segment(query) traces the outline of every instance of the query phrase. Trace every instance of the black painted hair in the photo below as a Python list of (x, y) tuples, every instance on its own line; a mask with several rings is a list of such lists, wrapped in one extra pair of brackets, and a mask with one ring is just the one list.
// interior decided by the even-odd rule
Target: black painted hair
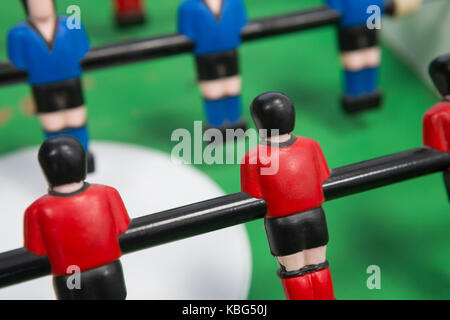
[(271, 137), (271, 129), (278, 129), (280, 135), (290, 133), (294, 130), (295, 124), (295, 110), (294, 105), (290, 98), (280, 92), (266, 92), (256, 97), (251, 104), (251, 114), (254, 122), (258, 130), (264, 129), (267, 130), (267, 137)]
[(39, 150), (38, 159), (43, 172), (48, 182), (52, 187), (70, 183), (84, 181), (86, 177), (86, 156), (84, 148), (76, 138), (66, 135), (62, 135), (49, 138), (43, 142)]
[(429, 74), (435, 86), (438, 90), (442, 96), (450, 95), (450, 54), (447, 54), (434, 59), (431, 63), (429, 67)]

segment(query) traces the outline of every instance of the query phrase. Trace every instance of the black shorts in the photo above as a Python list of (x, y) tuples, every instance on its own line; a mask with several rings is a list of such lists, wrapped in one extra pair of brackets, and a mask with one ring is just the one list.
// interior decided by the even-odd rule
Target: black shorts
[(277, 257), (290, 255), (305, 250), (320, 247), (326, 245), (329, 239), (325, 215), (322, 207), (287, 216), (265, 219), (265, 227), (272, 255)]
[(356, 26), (358, 27), (344, 28), (340, 28), (338, 32), (339, 46), (341, 52), (353, 51), (373, 47), (378, 44), (378, 30), (374, 29), (370, 29), (365, 26)]
[(78, 78), (55, 83), (38, 85), (33, 85), (32, 89), (37, 109), (37, 113), (46, 113), (55, 112), (78, 107), (84, 105), (84, 100), (81, 80)]
[(127, 294), (126, 289), (122, 266), (120, 260), (118, 260), (100, 267), (84, 271), (80, 273), (80, 289), (75, 288), (73, 289), (68, 288), (67, 282), (74, 283), (76, 282), (71, 280), (77, 275), (55, 276), (53, 279), (53, 284), (56, 295), (59, 300), (124, 300)]
[(237, 50), (233, 50), (221, 53), (196, 56), (196, 62), (198, 77), (198, 81), (209, 81), (234, 76), (239, 74), (239, 70), (238, 55)]

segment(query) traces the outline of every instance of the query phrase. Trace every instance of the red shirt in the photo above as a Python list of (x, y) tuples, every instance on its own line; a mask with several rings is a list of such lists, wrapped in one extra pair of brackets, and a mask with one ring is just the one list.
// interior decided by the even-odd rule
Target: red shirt
[[(322, 184), (329, 178), (330, 172), (319, 144), (315, 141), (309, 138), (293, 136), (290, 141), (279, 146), (273, 146), (259, 145), (248, 152), (242, 160), (241, 169), (241, 190), (257, 198), (262, 198), (266, 201), (268, 209), (266, 217), (279, 217), (301, 212), (321, 206), (324, 200)], [(263, 171), (272, 168), (278, 170), (269, 174)]]
[(424, 144), (437, 150), (444, 152), (450, 152), (450, 101), (444, 101), (437, 104), (427, 111), (424, 117), (423, 122), (423, 136)]
[(143, 7), (142, 0), (116, 0), (115, 3), (116, 12), (119, 14), (124, 15), (131, 14), (140, 13), (143, 11)]
[(56, 275), (66, 275), (68, 267), (74, 265), (79, 267), (81, 271), (101, 266), (117, 260), (121, 255), (118, 239), (118, 236), (127, 230), (130, 220), (122, 200), (117, 190), (111, 187), (94, 184), (90, 185), (86, 184), (84, 190), (72, 195), (67, 196), (45, 195), (36, 201), (26, 210), (24, 220), (24, 247), (35, 254), (48, 256), (52, 269), (52, 273)]

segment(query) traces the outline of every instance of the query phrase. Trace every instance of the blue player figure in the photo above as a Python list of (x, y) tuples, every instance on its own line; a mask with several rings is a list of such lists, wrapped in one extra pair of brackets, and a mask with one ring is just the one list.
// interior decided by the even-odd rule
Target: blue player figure
[(247, 24), (246, 8), (243, 0), (186, 0), (179, 6), (178, 17), (178, 31), (187, 37), (195, 43), (194, 53), (196, 60), (198, 78), (200, 89), (203, 95), (207, 124), (205, 128), (216, 128), (223, 132), (228, 128), (232, 129), (245, 128), (246, 124), (242, 117), (241, 86), (241, 78), (239, 74), (238, 49), (241, 43), (241, 31)]
[(94, 160), (92, 154), (88, 153), (88, 145), (87, 112), (84, 101), (82, 86), (80, 78), (82, 73), (80, 61), (87, 53), (89, 49), (89, 39), (81, 23), (76, 23), (63, 16), (57, 16), (54, 0), (22, 0), (28, 20), (18, 24), (9, 31), (8, 38), (8, 55), (11, 62), (18, 68), (24, 70), (28, 73), (28, 79), (31, 86), (36, 106), (36, 111), (42, 125), (46, 138), (61, 135), (71, 135), (79, 140), (88, 154), (88, 171), (92, 172), (94, 168)]
[(381, 105), (382, 97), (381, 93), (377, 90), (378, 84), (378, 72), (381, 59), (381, 51), (378, 45), (378, 31), (381, 27), (381, 16), (385, 13), (397, 16), (403, 16), (411, 13), (417, 10), (420, 6), (422, 0), (326, 0), (327, 4), (335, 10), (340, 12), (342, 16), (338, 26), (338, 39), (344, 71), (345, 93), (341, 100), (343, 109), (348, 113), (359, 112), (363, 110), (375, 108)]

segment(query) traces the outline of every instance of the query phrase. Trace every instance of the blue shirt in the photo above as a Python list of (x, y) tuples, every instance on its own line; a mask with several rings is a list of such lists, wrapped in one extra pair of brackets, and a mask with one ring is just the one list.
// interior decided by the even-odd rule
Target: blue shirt
[(59, 17), (57, 23), (54, 36), (53, 43), (47, 43), (40, 33), (28, 22), (23, 22), (17, 25), (10, 30), (8, 36), (8, 55), (10, 60), (17, 68), (25, 70), (28, 74), (29, 82), (33, 85), (53, 83), (80, 77), (82, 71), (80, 65), (80, 61), (87, 53), (89, 49), (89, 40), (83, 27), (80, 29), (69, 29), (66, 22), (66, 17)]
[(194, 54), (201, 55), (222, 52), (235, 49), (241, 44), (241, 30), (247, 23), (246, 9), (243, 0), (222, 0), (222, 7), (219, 15), (216, 17), (206, 3), (202, 0), (185, 0), (180, 6), (178, 12), (178, 31), (196, 43)]
[(383, 14), (386, 0), (326, 0), (328, 5), (335, 10), (340, 12), (342, 16), (340, 23), (340, 26), (344, 28), (366, 25), (367, 20), (373, 15), (373, 12), (367, 13), (369, 6), (375, 5), (380, 8), (380, 14)]

